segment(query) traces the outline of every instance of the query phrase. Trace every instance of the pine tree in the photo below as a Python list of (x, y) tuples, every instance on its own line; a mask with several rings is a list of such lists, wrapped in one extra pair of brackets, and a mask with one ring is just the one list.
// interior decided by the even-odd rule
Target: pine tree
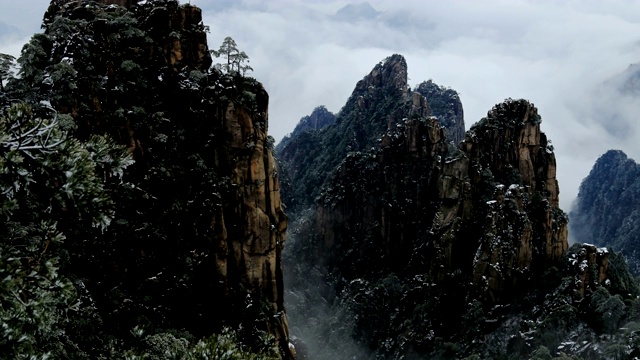
[(78, 310), (78, 294), (71, 281), (60, 272), (66, 252), (64, 244), (71, 230), (60, 226), (65, 219), (75, 224), (74, 232), (84, 231), (89, 234), (92, 228), (105, 229), (113, 216), (113, 203), (103, 184), (104, 177), (121, 176), (123, 169), (132, 162), (125, 149), (102, 137), (93, 137), (86, 144), (67, 136), (55, 111), (46, 105), (34, 106), (22, 103), (0, 106), (0, 260), (0, 305), (0, 358), (22, 359), (67, 357), (74, 346), (65, 335), (65, 325), (69, 322), (70, 314)]
[(14, 56), (8, 54), (0, 53), (0, 92), (4, 92), (5, 90), (4, 86), (4, 82), (12, 77), (12, 71), (15, 66), (15, 62), (16, 60)]
[(238, 73), (245, 76), (248, 71), (253, 71), (252, 67), (248, 65), (249, 61), (248, 55), (243, 51), (238, 50), (237, 45), (234, 39), (228, 36), (227, 36), (218, 50), (212, 50), (211, 53), (216, 57), (222, 57), (226, 59), (226, 63), (219, 64), (215, 65), (222, 71), (226, 73)]

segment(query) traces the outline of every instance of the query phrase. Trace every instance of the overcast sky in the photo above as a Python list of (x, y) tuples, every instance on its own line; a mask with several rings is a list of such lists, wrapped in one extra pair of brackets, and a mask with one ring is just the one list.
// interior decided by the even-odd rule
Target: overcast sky
[[(609, 148), (621, 149), (631, 157), (640, 160), (640, 102), (635, 97), (619, 93), (616, 89), (623, 73), (630, 64), (640, 62), (640, 1), (581, 0), (577, 1), (475, 0), (370, 0), (373, 10), (363, 7), (335, 16), (349, 1), (297, 0), (240, 1), (222, 0), (190, 0), (204, 10), (205, 24), (210, 25), (209, 43), (211, 48), (217, 48), (225, 36), (233, 36), (239, 47), (249, 55), (254, 77), (263, 82), (270, 95), (270, 134), (278, 140), (291, 131), (300, 118), (308, 114), (318, 105), (325, 105), (330, 111), (338, 112), (357, 83), (377, 62), (396, 52), (407, 58), (411, 87), (427, 79), (459, 91), (464, 108), (467, 128), (484, 116), (492, 106), (508, 97), (529, 99), (537, 106), (543, 119), (542, 128), (555, 145), (563, 210), (569, 211), (581, 180), (587, 175), (596, 159)], [(0, 0), (0, 52), (18, 54), (22, 44), (38, 29), (49, 0)]]

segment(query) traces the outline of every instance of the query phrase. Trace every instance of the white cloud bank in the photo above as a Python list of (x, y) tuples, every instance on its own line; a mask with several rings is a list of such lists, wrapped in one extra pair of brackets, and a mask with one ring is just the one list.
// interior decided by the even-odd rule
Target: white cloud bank
[[(270, 95), (270, 133), (278, 140), (291, 131), (301, 117), (309, 114), (316, 105), (325, 105), (331, 111), (338, 112), (357, 83), (377, 62), (394, 53), (400, 53), (407, 58), (412, 86), (430, 78), (439, 84), (452, 87), (460, 93), (465, 111), (467, 127), (480, 119), (495, 104), (508, 97), (525, 98), (536, 104), (543, 119), (542, 127), (555, 146), (561, 192), (561, 205), (566, 211), (577, 194), (579, 183), (588, 173), (598, 156), (611, 148), (622, 149), (631, 157), (640, 160), (639, 128), (640, 103), (633, 97), (620, 95), (605, 81), (624, 71), (630, 63), (640, 62), (640, 2), (628, 0), (535, 1), (531, 0), (452, 0), (371, 0), (370, 4), (381, 13), (376, 18), (347, 21), (339, 21), (333, 15), (349, 2), (344, 1), (248, 0), (242, 1), (190, 0), (204, 10), (205, 23), (210, 26), (210, 48), (217, 48), (225, 36), (231, 36), (250, 57), (254, 77), (263, 82)], [(29, 31), (36, 32), (49, 0), (25, 0), (0, 3), (0, 23), (20, 29), (9, 37), (0, 25), (0, 52), (12, 52), (21, 47), (20, 36)], [(606, 127), (614, 123), (623, 132), (607, 131)]]

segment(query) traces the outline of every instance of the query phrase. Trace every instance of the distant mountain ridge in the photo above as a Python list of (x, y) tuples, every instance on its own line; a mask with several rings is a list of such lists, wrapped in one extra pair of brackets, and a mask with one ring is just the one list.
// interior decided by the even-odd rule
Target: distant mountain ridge
[(635, 274), (640, 274), (640, 166), (623, 152), (619, 150), (609, 150), (597, 160), (588, 176), (581, 183), (578, 195), (570, 214), (570, 224), (573, 235), (577, 240), (602, 246), (612, 247), (617, 251), (621, 251), (626, 257), (631, 271)]
[(309, 131), (319, 130), (334, 123), (336, 116), (325, 108), (327, 107), (321, 105), (314, 109), (311, 114), (300, 119), (300, 120), (292, 132), (281, 139), (276, 147), (276, 152), (279, 151), (288, 145), (292, 138), (295, 138), (301, 135), (301, 133)]
[(337, 11), (334, 17), (338, 20), (343, 21), (373, 20), (377, 18), (380, 14), (370, 3), (366, 2), (356, 4), (352, 3), (346, 5)]

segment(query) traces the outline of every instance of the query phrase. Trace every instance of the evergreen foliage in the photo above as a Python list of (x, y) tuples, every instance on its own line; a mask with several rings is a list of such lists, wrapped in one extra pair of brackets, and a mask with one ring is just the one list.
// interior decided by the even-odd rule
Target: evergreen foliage
[[(212, 216), (235, 217), (233, 209), (243, 191), (228, 173), (233, 164), (220, 161), (230, 152), (219, 118), (233, 105), (247, 110), (254, 127), (265, 129), (266, 92), (255, 80), (244, 76), (250, 69), (247, 56), (229, 36), (214, 54), (227, 62), (211, 69), (208, 55), (196, 66), (167, 56), (170, 44), (202, 35), (206, 27), (200, 23), (167, 33), (162, 26), (163, 16), (179, 6), (176, 0), (155, 0), (128, 8), (83, 2), (81, 7), (54, 1), (44, 20), (45, 33), (34, 35), (20, 53), (18, 78), (11, 76), (17, 60), (0, 53), (0, 307), (0, 359), (278, 359), (282, 355), (267, 332), (281, 317), (262, 294), (237, 285), (224, 300), (210, 297), (220, 284), (211, 275)], [(433, 214), (432, 187), (420, 187), (414, 178), (428, 178), (431, 167), (466, 156), (454, 148), (445, 160), (418, 162), (392, 142), (386, 152), (375, 150), (383, 135), (400, 138), (410, 122), (432, 130), (433, 122), (415, 115), (413, 104), (396, 85), (360, 86), (337, 117), (320, 107), (321, 121), (283, 145), (295, 158), (284, 156), (283, 171), (289, 175), (286, 195), (292, 210), (301, 211), (317, 200), (327, 208), (338, 207), (353, 193), (372, 197), (353, 207), (358, 214), (385, 210), (393, 224), (407, 225), (395, 250), (384, 254), (375, 239), (382, 225), (361, 222), (344, 231), (351, 237), (326, 263), (317, 261), (317, 229), (299, 214), (287, 258), (297, 274), (311, 274), (311, 286), (298, 276), (288, 293), (293, 328), (301, 335), (299, 358), (430, 359), (616, 359), (640, 357), (640, 291), (622, 255), (609, 248), (607, 282), (599, 283), (595, 265), (578, 275), (572, 260), (580, 248), (571, 249), (567, 261), (542, 271), (525, 290), (514, 294), (509, 305), (490, 305), (463, 291), (471, 279), (461, 271), (428, 272), (429, 257), (442, 251), (433, 242), (440, 234), (415, 231)], [(635, 236), (635, 165), (615, 154), (616, 184), (602, 187), (630, 200), (619, 210), (608, 213), (615, 224), (598, 233), (629, 248), (631, 242), (621, 236)], [(517, 181), (517, 172), (481, 171), (482, 193), (475, 195), (477, 226), (459, 230), (471, 234), (487, 216), (482, 201), (497, 182)], [(443, 92), (447, 97), (430, 100), (434, 111), (458, 114), (450, 100), (458, 98), (456, 93), (427, 82), (420, 88), (428, 95)], [(592, 205), (600, 203), (599, 194), (589, 195), (586, 186), (580, 190)], [(393, 191), (379, 187), (374, 178), (382, 174)], [(229, 159), (259, 145), (250, 141)], [(303, 320), (313, 324), (313, 329), (299, 328)], [(273, 148), (272, 137), (260, 145)], [(500, 127), (486, 118), (483, 126)], [(241, 233), (230, 226), (231, 238)], [(321, 343), (304, 342), (317, 336)], [(294, 161), (303, 166), (286, 168)]]
[(243, 51), (238, 50), (237, 45), (234, 39), (228, 36), (224, 40), (218, 50), (212, 50), (211, 53), (216, 57), (222, 57), (226, 59), (226, 63), (217, 64), (216, 68), (226, 73), (238, 73), (245, 76), (248, 71), (253, 71), (252, 67), (248, 65), (249, 61), (248, 55)]
[[(124, 169), (131, 164), (131, 159), (125, 150), (104, 137), (94, 137), (84, 143), (68, 136), (62, 128), (56, 112), (49, 107), (33, 106), (23, 103), (4, 104), (0, 110), (0, 191), (1, 197), (0, 256), (3, 260), (0, 269), (0, 298), (1, 358), (23, 359), (57, 357), (77, 352), (76, 346), (65, 331), (75, 313), (79, 312), (79, 294), (68, 275), (60, 272), (69, 257), (69, 251), (80, 234), (90, 238), (100, 231), (106, 230), (114, 216), (114, 205), (110, 191), (105, 182), (115, 178), (121, 181)], [(74, 223), (73, 229), (65, 226)]]
[(15, 66), (15, 62), (16, 60), (14, 56), (8, 54), (4, 54), (0, 53), (0, 93), (5, 91), (4, 87), (4, 83), (8, 80), (13, 77), (12, 71)]
[[(87, 1), (80, 4), (53, 2), (44, 19), (44, 33), (34, 35), (20, 53), (18, 78), (7, 80), (0, 96), (0, 215), (7, 220), (0, 222), (0, 305), (0, 358), (166, 358), (171, 351), (180, 359), (271, 359), (281, 357), (274, 349), (274, 339), (267, 336), (268, 325), (279, 316), (258, 291), (249, 296), (242, 286), (235, 287), (226, 301), (215, 300), (208, 247), (212, 239), (211, 216), (225, 210), (229, 218), (241, 194), (228, 175), (231, 164), (221, 163), (218, 156), (229, 151), (220, 119), (231, 104), (244, 108), (253, 119), (262, 119), (267, 95), (256, 80), (211, 69), (208, 55), (186, 67), (165, 56), (174, 40), (193, 41), (205, 33), (202, 23), (188, 24), (177, 33), (165, 33), (170, 13), (177, 13), (180, 5), (174, 0), (159, 0), (130, 7), (106, 6)], [(17, 104), (9, 104), (7, 99), (21, 99)], [(267, 125), (255, 120), (255, 127)]]

